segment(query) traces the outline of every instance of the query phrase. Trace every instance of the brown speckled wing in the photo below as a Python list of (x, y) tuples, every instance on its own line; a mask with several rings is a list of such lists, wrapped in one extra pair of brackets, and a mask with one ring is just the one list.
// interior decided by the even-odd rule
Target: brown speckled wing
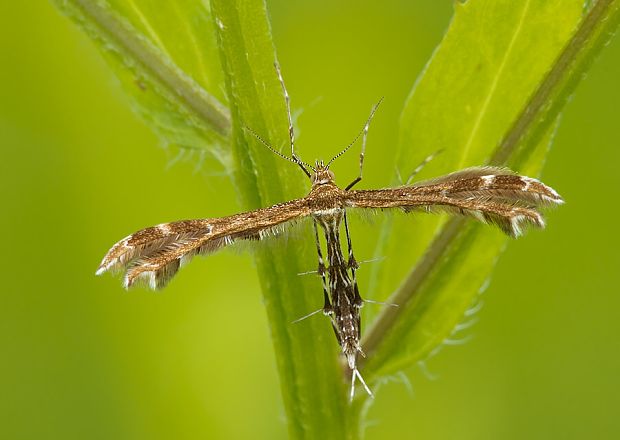
[(161, 224), (138, 231), (115, 244), (104, 257), (97, 271), (97, 275), (110, 271), (125, 269), (124, 286), (129, 289), (136, 281), (145, 281), (151, 289), (161, 289), (175, 275), (179, 268), (189, 261), (195, 255), (205, 255), (238, 240), (259, 240), (276, 232), (286, 223), (310, 215), (309, 202), (304, 198), (256, 210), (220, 218), (187, 220)]
[(514, 237), (521, 235), (523, 225), (530, 225), (544, 228), (544, 220), (538, 209), (543, 206), (563, 203), (562, 198), (551, 188), (532, 178), (517, 175), (506, 169), (487, 167), (468, 169), (413, 186), (409, 186), (390, 189), (351, 191), (347, 193), (346, 206), (354, 208), (368, 208), (375, 209), (398, 208), (406, 212), (417, 211), (429, 212), (442, 211), (471, 217), (483, 222), (497, 225), (507, 234)]

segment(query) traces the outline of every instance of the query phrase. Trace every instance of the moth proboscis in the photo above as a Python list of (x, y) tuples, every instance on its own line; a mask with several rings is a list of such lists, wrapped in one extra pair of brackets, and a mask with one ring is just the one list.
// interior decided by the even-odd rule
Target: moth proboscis
[[(124, 286), (129, 288), (139, 281), (145, 281), (151, 289), (162, 289), (179, 269), (195, 255), (206, 255), (228, 245), (244, 240), (260, 240), (277, 232), (290, 223), (305, 218), (312, 218), (318, 258), (318, 273), (321, 277), (324, 297), (323, 313), (330, 318), (337, 339), (351, 373), (350, 397), (353, 398), (357, 378), (369, 394), (373, 395), (357, 369), (357, 356), (363, 353), (360, 344), (361, 329), (360, 310), (364, 303), (358, 289), (356, 271), (359, 266), (353, 252), (347, 217), (347, 210), (376, 210), (397, 209), (407, 212), (429, 212), (442, 211), (496, 225), (512, 238), (521, 235), (524, 226), (544, 227), (544, 220), (538, 208), (564, 203), (557, 192), (536, 179), (518, 175), (508, 169), (495, 167), (480, 167), (470, 168), (414, 185), (409, 184), (417, 168), (402, 187), (370, 190), (353, 190), (354, 186), (361, 181), (368, 128), (380, 101), (374, 105), (364, 127), (351, 143), (328, 162), (316, 161), (314, 166), (302, 161), (295, 153), (293, 127), (290, 109), (290, 99), (277, 64), (276, 69), (285, 98), (289, 128), (290, 156), (282, 154), (251, 130), (246, 129), (275, 154), (297, 165), (312, 182), (308, 196), (268, 207), (220, 218), (196, 219), (165, 223), (138, 231), (115, 244), (104, 257), (97, 271), (97, 275), (116, 269), (125, 269)], [(343, 189), (336, 185), (334, 175), (330, 168), (331, 164), (351, 148), (361, 136), (362, 142), (359, 164), (359, 175)], [(343, 224), (347, 243), (347, 258), (343, 253), (340, 241), (340, 231)], [(320, 241), (319, 228), (323, 233), (326, 241), (327, 257), (325, 261)]]

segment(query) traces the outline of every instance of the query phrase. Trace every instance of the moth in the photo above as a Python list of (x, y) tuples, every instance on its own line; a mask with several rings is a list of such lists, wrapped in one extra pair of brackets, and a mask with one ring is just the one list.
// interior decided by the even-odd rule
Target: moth
[[(351, 399), (357, 378), (368, 393), (373, 396), (358, 370), (357, 359), (363, 352), (360, 343), (361, 331), (360, 310), (364, 303), (359, 291), (356, 276), (359, 265), (353, 252), (347, 214), (351, 210), (401, 210), (407, 213), (442, 211), (496, 225), (509, 236), (518, 237), (526, 226), (544, 227), (544, 221), (539, 209), (544, 206), (562, 204), (563, 200), (556, 191), (536, 179), (518, 175), (505, 168), (487, 167), (470, 168), (413, 185), (409, 184), (416, 170), (403, 186), (385, 189), (357, 190), (352, 188), (362, 180), (363, 164), (369, 125), (381, 101), (374, 105), (364, 127), (351, 143), (328, 162), (318, 161), (311, 165), (301, 160), (295, 153), (295, 140), (290, 108), (290, 99), (277, 64), (276, 69), (286, 103), (290, 145), (290, 156), (282, 154), (251, 130), (247, 128), (258, 140), (277, 155), (297, 165), (311, 181), (311, 189), (307, 196), (268, 207), (224, 217), (188, 220), (165, 223), (137, 231), (115, 244), (104, 257), (96, 274), (121, 269), (125, 271), (123, 285), (128, 289), (138, 282), (145, 282), (151, 289), (161, 289), (194, 255), (206, 255), (239, 241), (259, 240), (279, 232), (290, 223), (309, 217), (312, 222), (318, 257), (318, 273), (322, 281), (324, 306), (320, 310), (330, 319), (335, 335), (351, 373)], [(344, 188), (338, 186), (330, 166), (356, 143), (361, 135), (362, 143), (359, 159), (359, 175)], [(343, 253), (340, 236), (343, 225), (346, 237), (347, 255)], [(323, 254), (319, 231), (323, 233), (326, 244), (326, 259)]]

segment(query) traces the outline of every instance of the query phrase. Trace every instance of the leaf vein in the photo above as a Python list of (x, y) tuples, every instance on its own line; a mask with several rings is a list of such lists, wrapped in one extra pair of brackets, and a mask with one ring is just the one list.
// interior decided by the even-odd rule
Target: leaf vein
[(494, 95), (501, 77), (505, 69), (508, 60), (523, 26), (524, 20), (530, 5), (530, 0), (527, 0), (524, 5), (519, 21), (499, 66), (496, 74), (491, 83), (487, 94), (475, 121), (466, 143), (463, 148), (461, 158), (458, 168), (465, 166), (469, 150), (480, 128), (482, 122), (488, 110), (491, 101)]

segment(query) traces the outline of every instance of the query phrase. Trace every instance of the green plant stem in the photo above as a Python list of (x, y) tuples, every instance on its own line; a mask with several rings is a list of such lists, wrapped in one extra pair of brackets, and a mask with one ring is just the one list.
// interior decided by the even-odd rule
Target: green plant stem
[[(280, 241), (277, 249), (265, 247), (255, 255), (273, 342), (290, 438), (357, 438), (357, 424), (350, 424), (347, 418), (344, 384), (338, 363), (337, 349), (329, 325), (325, 321), (309, 319), (299, 324), (291, 324), (294, 319), (305, 315), (319, 306), (314, 280), (301, 278), (297, 275), (316, 263), (315, 251), (308, 240), (296, 241), (292, 239)], [(215, 22), (222, 66), (224, 70), (233, 124), (232, 130), (233, 156), (236, 167), (235, 181), (246, 209), (266, 206), (302, 195), (307, 189), (307, 183), (299, 169), (292, 164), (284, 162), (260, 143), (243, 128), (249, 127), (274, 146), (288, 145), (288, 136), (285, 101), (274, 67), (275, 56), (265, 4), (260, 0), (211, 0), (211, 9)]]
[(230, 116), (227, 108), (223, 105), (186, 74), (158, 49), (145, 39), (140, 36), (130, 25), (115, 14), (101, 3), (93, 0), (64, 0), (89, 18), (89, 22), (94, 23), (124, 55), (136, 62), (140, 63), (144, 71), (149, 73), (174, 96), (180, 101), (185, 108), (191, 111), (204, 123), (222, 137), (227, 137), (230, 132)]

